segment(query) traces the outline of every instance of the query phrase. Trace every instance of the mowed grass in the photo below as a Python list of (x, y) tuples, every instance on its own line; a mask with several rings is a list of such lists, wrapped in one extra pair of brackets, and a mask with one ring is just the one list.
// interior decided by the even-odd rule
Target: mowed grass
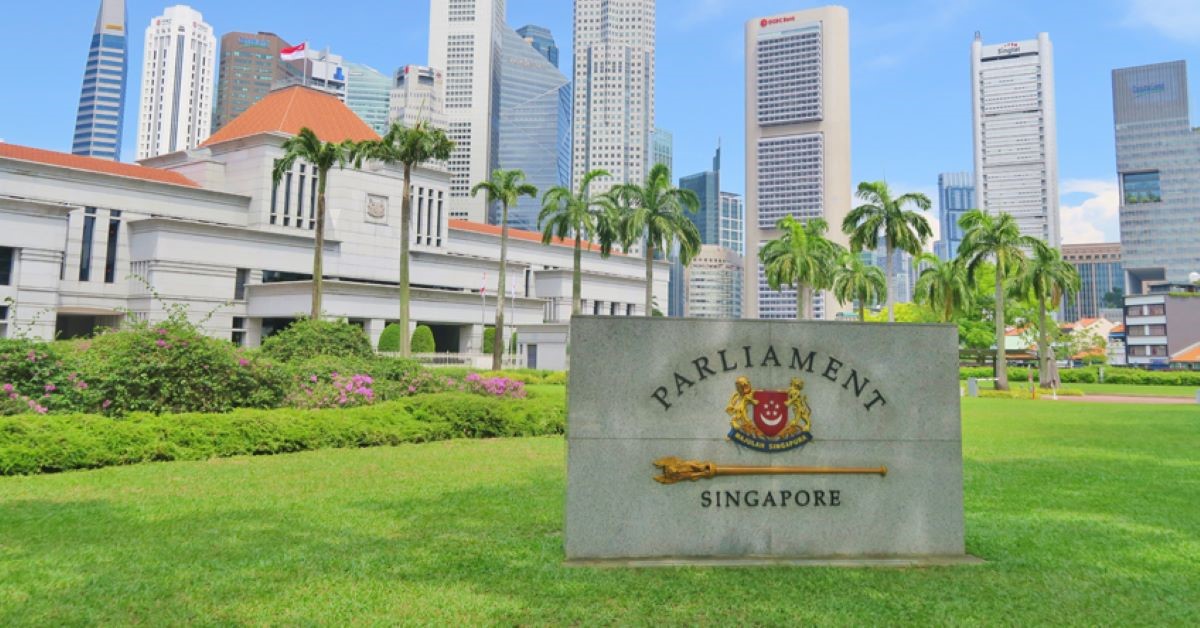
[(1197, 625), (1200, 616), (1200, 409), (1189, 406), (1115, 406), (967, 399), (964, 404), (967, 551), (989, 561), (979, 566), (898, 569), (752, 568), (587, 569), (562, 566), (565, 442), (558, 438), (450, 442), (361, 450), (330, 450), (269, 457), (142, 465), (48, 476), (0, 478), (0, 625), (165, 624), (496, 624), (915, 625), (946, 624)]
[(1064, 387), (1081, 390), (1087, 395), (1145, 396), (1154, 397), (1175, 397), (1194, 398), (1200, 387), (1190, 386), (1160, 385), (1139, 385), (1096, 383), (1092, 384), (1082, 383), (1064, 384)]

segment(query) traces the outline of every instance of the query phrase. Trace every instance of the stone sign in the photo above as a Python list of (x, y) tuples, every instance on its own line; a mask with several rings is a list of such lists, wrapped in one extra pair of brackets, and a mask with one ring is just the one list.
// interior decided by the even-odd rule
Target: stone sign
[(957, 331), (949, 325), (893, 325), (829, 322), (719, 321), (616, 317), (576, 317), (572, 320), (568, 434), (568, 484), (565, 545), (568, 561), (716, 561), (809, 560), (915, 564), (968, 561), (964, 548)]

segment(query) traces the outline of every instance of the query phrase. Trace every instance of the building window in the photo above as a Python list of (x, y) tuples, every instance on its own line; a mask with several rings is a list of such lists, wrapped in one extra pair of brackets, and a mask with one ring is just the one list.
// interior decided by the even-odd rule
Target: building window
[(1147, 310), (1148, 308), (1148, 316), (1160, 316), (1165, 315), (1165, 304), (1149, 304)]
[(245, 288), (248, 281), (250, 269), (236, 268), (234, 299), (237, 300), (245, 300)]
[(11, 285), (12, 281), (12, 276), (13, 264), (15, 257), (15, 249), (8, 247), (0, 247), (0, 285)]
[(121, 210), (111, 210), (106, 243), (104, 278), (104, 282), (110, 284), (115, 282), (115, 277)]
[(601, 302), (597, 300), (598, 301), (593, 301), (593, 315), (601, 315)]
[(79, 281), (90, 281), (91, 260), (93, 253), (93, 245), (96, 215), (96, 208), (88, 206), (85, 210), (85, 216), (82, 234), (82, 239), (80, 259), (80, 264), (78, 276)]
[(233, 325), (231, 337), (232, 343), (237, 346), (244, 346), (246, 333), (246, 319), (243, 317), (233, 317)]
[(1127, 205), (1158, 202), (1162, 201), (1159, 171), (1122, 174), (1122, 184), (1124, 200)]
[(1126, 316), (1142, 316), (1142, 305), (1132, 305), (1126, 307)]

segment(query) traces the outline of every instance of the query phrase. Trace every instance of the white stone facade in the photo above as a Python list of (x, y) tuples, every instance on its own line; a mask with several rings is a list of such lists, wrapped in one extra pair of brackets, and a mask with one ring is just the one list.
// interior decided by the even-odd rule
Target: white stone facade
[[(276, 189), (271, 180), (272, 161), (282, 155), (283, 133), (265, 133), (145, 161), (145, 165), (186, 175), (196, 187), (0, 155), (0, 246), (12, 257), (7, 273), (0, 267), (0, 302), (5, 299), (0, 334), (48, 339), (90, 333), (96, 326), (115, 325), (127, 317), (161, 319), (170, 305), (183, 304), (209, 334), (249, 346), (309, 310), (311, 288), (313, 173), (299, 163)], [(417, 168), (413, 180), (412, 322), (433, 326), (441, 352), (480, 352), (483, 326), (494, 321), (498, 276), (499, 228), (451, 220), (447, 207), (449, 175), (443, 170)], [(374, 343), (386, 324), (398, 318), (398, 245), (402, 182), (400, 170), (370, 163), (362, 169), (331, 170), (327, 192), (324, 313), (363, 325)], [(508, 322), (529, 331), (551, 322), (557, 330), (570, 318), (572, 248), (564, 244), (542, 245), (539, 234), (513, 230), (509, 244)], [(585, 250), (582, 262), (584, 303), (607, 314), (642, 315), (645, 269), (643, 259), (621, 255), (605, 258)], [(667, 295), (667, 264), (657, 263), (654, 270), (655, 292), (662, 303)], [(554, 351), (542, 348), (543, 364), (557, 364)]]

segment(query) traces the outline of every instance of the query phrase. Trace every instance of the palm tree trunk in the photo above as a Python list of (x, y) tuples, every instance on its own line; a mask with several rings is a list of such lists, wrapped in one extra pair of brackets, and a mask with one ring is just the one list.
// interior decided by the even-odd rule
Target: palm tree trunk
[(996, 351), (995, 370), (996, 380), (995, 389), (1000, 390), (1008, 390), (1005, 338), (1005, 318), (1004, 313), (1005, 305), (1003, 280), (1004, 282), (1003, 258), (997, 254), (996, 263), (995, 314)]
[(314, 320), (320, 320), (322, 305), (323, 250), (324, 245), (326, 206), (325, 195), (327, 171), (323, 169), (318, 172), (318, 201), (315, 231), (312, 288), (312, 296), (310, 318)]
[(1050, 387), (1050, 380), (1052, 376), (1048, 368), (1047, 360), (1049, 352), (1048, 335), (1046, 332), (1047, 314), (1045, 300), (1039, 296), (1039, 343), (1038, 353), (1039, 363), (1039, 385), (1044, 388)]
[(581, 233), (577, 230), (575, 235), (573, 257), (572, 296), (572, 308), (571, 312), (572, 316), (580, 314), (581, 308)]
[(865, 322), (865, 299), (860, 298), (859, 301), (858, 313), (858, 317), (860, 322)]
[(894, 308), (894, 285), (895, 281), (894, 270), (894, 248), (889, 240), (886, 247), (887, 296), (888, 323), (895, 323)]
[(410, 192), (412, 164), (405, 163), (404, 170), (401, 210), (401, 229), (399, 283), (399, 325), (401, 333), (400, 351), (401, 357), (407, 357), (411, 355), (410, 322), (410, 284), (409, 251), (411, 220), (411, 197)]
[(811, 298), (811, 290), (806, 284), (798, 283), (796, 289), (796, 297), (797, 301), (796, 320), (805, 320), (811, 318), (810, 306)]
[(502, 357), (505, 344), (504, 333), (504, 312), (506, 281), (507, 242), (509, 229), (507, 220), (508, 214), (508, 206), (506, 202), (502, 204), (502, 222), (499, 278), (495, 324), (495, 330), (492, 352), (493, 350), (492, 371), (498, 371), (502, 369)]
[(654, 247), (649, 237), (646, 239), (646, 276), (645, 299), (645, 316), (649, 317), (653, 316), (653, 263)]

